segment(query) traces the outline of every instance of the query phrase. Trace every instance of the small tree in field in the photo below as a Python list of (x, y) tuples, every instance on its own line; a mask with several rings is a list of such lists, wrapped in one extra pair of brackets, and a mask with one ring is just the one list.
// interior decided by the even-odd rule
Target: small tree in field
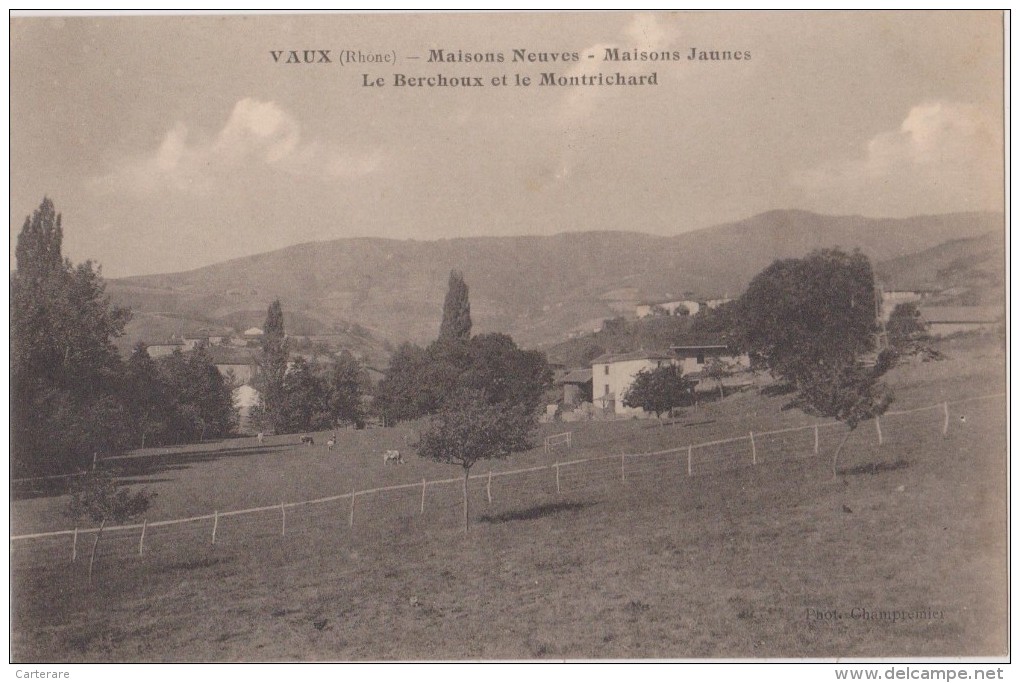
[(483, 390), (464, 389), (455, 394), (429, 422), (421, 432), (417, 448), (419, 456), (439, 462), (460, 465), (464, 473), (463, 490), (464, 530), (468, 530), (470, 513), (468, 491), (468, 480), (471, 468), (477, 461), (506, 458), (512, 453), (530, 448), (529, 435), (535, 423), (534, 416), (520, 405), (491, 404)]
[(654, 413), (662, 425), (661, 415), (682, 404), (689, 396), (696, 382), (683, 376), (681, 368), (670, 364), (653, 369), (639, 370), (622, 403), (627, 407), (638, 408)]
[(709, 360), (706, 364), (703, 371), (704, 375), (716, 382), (720, 395), (720, 399), (725, 399), (724, 386), (723, 382), (727, 378), (732, 376), (738, 366), (730, 363), (719, 357), (716, 357)]
[(847, 431), (834, 453), (832, 465), (833, 477), (837, 476), (838, 457), (854, 429), (863, 421), (880, 416), (887, 410), (893, 399), (892, 393), (879, 379), (895, 363), (895, 353), (882, 352), (874, 366), (870, 367), (856, 361), (817, 366), (804, 375), (801, 389), (795, 403), (807, 412), (838, 420), (847, 425)]
[(87, 519), (100, 525), (91, 550), (88, 571), (88, 586), (92, 583), (93, 567), (97, 549), (103, 530), (108, 522), (120, 524), (136, 518), (143, 514), (149, 509), (154, 494), (145, 489), (132, 493), (118, 486), (108, 471), (99, 470), (89, 472), (80, 478), (72, 492), (64, 514), (76, 521)]

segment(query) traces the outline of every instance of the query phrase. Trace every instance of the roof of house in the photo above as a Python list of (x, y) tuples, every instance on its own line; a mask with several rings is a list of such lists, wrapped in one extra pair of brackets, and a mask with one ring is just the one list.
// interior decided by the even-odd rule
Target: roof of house
[(670, 349), (685, 348), (708, 348), (723, 347), (727, 346), (726, 340), (721, 334), (715, 333), (706, 333), (696, 334), (688, 333), (676, 339), (676, 342), (671, 345)]
[(592, 381), (593, 375), (591, 368), (585, 368), (583, 369), (576, 369), (569, 372), (557, 381), (562, 384), (583, 384)]
[(615, 353), (603, 354), (592, 361), (593, 364), (607, 364), (619, 362), (639, 360), (671, 360), (675, 357), (668, 353), (660, 351), (642, 351), (644, 350), (624, 353)]
[(994, 323), (1003, 317), (1004, 312), (1001, 308), (993, 306), (947, 306), (945, 307), (921, 307), (920, 312), (923, 318), (930, 323)]
[(215, 327), (215, 328), (206, 327), (186, 333), (182, 336), (186, 339), (203, 339), (211, 337), (223, 337), (233, 334), (233, 330), (228, 328)]
[(644, 301), (638, 302), (637, 306), (661, 306), (671, 304), (700, 303), (696, 300), (692, 299), (664, 299), (666, 300)]
[(210, 346), (205, 348), (205, 350), (214, 365), (252, 365), (255, 361), (255, 356), (253, 350), (240, 347), (224, 346)]
[(155, 342), (146, 344), (146, 347), (150, 348), (156, 346), (169, 346), (180, 347), (184, 346), (184, 342), (180, 341), (170, 340), (169, 341)]

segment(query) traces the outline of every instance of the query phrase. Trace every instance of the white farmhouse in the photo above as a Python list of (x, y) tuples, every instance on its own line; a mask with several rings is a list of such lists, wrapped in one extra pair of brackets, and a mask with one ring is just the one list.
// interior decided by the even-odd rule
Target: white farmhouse
[(653, 369), (674, 363), (674, 357), (668, 353), (653, 351), (637, 351), (628, 353), (602, 355), (592, 360), (592, 382), (593, 404), (597, 407), (619, 416), (645, 416), (645, 411), (639, 408), (631, 408), (624, 406), (623, 401), (639, 371)]

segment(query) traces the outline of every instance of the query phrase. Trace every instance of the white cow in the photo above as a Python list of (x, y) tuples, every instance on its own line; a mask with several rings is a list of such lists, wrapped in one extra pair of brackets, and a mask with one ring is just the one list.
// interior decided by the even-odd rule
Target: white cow
[(336, 443), (336, 436), (334, 433), (327, 442), (327, 451), (330, 452), (332, 451)]
[(385, 465), (390, 463), (399, 464), (405, 464), (401, 454), (398, 450), (387, 450), (383, 455), (383, 464)]

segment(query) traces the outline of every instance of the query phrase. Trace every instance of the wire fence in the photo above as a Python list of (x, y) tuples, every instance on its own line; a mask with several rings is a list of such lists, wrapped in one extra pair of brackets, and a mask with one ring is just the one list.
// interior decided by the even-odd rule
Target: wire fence
[[(355, 531), (360, 525), (371, 529), (381, 519), (400, 521), (424, 520), (426, 524), (445, 527), (460, 523), (464, 478), (457, 477), (351, 491), (323, 498), (243, 509), (219, 511), (187, 518), (105, 527), (102, 531), (102, 556), (117, 559), (172, 553), (179, 557), (190, 549), (214, 546), (243, 547), (308, 533)], [(507, 499), (520, 507), (547, 502), (566, 493), (603, 491), (628, 481), (657, 485), (667, 473), (686, 478), (815, 457), (833, 451), (845, 433), (837, 421), (754, 433), (701, 443), (691, 443), (647, 453), (619, 453), (567, 460), (561, 452), (556, 462), (519, 469), (470, 475), (467, 482), (469, 498), (481, 504)], [(934, 404), (909, 410), (891, 411), (872, 421), (875, 442), (882, 447), (916, 443), (919, 434), (946, 437), (952, 431), (966, 431), (965, 418), (951, 409), (964, 403), (1004, 398), (1003, 393)], [(53, 565), (54, 561), (77, 562), (87, 557), (101, 530), (97, 528), (81, 528), (11, 536), (11, 563), (14, 570)]]

